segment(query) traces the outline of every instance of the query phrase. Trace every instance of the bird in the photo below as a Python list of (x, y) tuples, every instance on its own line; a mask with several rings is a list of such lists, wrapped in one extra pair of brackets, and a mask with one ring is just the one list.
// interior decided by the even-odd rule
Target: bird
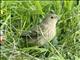
[(56, 14), (55, 13), (53, 10), (49, 12), (42, 21), (42, 22), (34, 27), (29, 31), (28, 32), (26, 31), (22, 32), (21, 36), (24, 41), (25, 39), (25, 42), (29, 45), (36, 46), (34, 45), (41, 46), (52, 40), (56, 34), (56, 25), (59, 19), (59, 16)]

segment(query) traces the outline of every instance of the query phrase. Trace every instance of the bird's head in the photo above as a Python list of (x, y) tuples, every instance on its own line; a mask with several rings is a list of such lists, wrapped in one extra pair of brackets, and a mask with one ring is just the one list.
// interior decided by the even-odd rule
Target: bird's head
[(58, 15), (57, 16), (53, 10), (51, 11), (46, 15), (45, 20), (48, 22), (53, 22), (51, 23), (56, 24), (59, 19), (60, 19)]

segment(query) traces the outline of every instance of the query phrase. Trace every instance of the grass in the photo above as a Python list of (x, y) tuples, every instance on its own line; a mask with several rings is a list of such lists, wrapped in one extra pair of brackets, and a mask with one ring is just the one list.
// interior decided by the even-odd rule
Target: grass
[[(53, 0), (55, 1), (15, 1), (17, 0), (13, 1), (5, 1), (5, 0), (0, 2), (1, 3), (0, 7), (1, 5), (0, 13), (1, 11), (0, 16), (0, 20), (2, 20), (5, 22), (0, 26), (0, 30), (1, 29), (5, 28), (6, 30), (5, 34), (6, 38), (6, 39), (2, 45), (1, 47), (0, 45), (0, 59), (3, 60), (80, 60), (80, 1), (76, 0), (69, 1), (65, 0), (59, 1)], [(25, 44), (20, 37), (20, 36), (23, 30), (24, 31), (30, 31), (31, 27), (35, 26), (36, 25), (41, 22), (43, 18), (50, 10), (54, 10), (57, 15), (60, 16), (60, 20), (58, 21), (57, 28), (57, 33), (56, 37), (52, 41), (47, 44), (49, 45), (44, 45), (44, 46), (40, 48), (35, 46), (31, 47), (25, 47)], [(22, 41), (22, 43), (19, 42)]]

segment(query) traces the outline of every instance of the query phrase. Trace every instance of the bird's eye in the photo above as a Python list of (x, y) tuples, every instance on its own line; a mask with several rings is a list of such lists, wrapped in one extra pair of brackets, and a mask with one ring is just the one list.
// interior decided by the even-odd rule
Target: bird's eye
[(52, 19), (55, 17), (51, 16), (51, 20)]

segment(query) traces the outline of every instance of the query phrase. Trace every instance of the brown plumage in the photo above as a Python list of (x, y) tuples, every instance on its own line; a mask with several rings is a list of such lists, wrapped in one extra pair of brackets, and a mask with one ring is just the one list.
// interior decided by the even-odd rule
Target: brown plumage
[(52, 40), (52, 37), (53, 39), (56, 33), (56, 24), (59, 18), (55, 13), (51, 11), (52, 12), (48, 13), (42, 22), (42, 23), (34, 27), (33, 28), (30, 32), (23, 32), (21, 36), (22, 36), (24, 40), (27, 40), (25, 41), (29, 44), (32, 44), (40, 46), (51, 40)]

